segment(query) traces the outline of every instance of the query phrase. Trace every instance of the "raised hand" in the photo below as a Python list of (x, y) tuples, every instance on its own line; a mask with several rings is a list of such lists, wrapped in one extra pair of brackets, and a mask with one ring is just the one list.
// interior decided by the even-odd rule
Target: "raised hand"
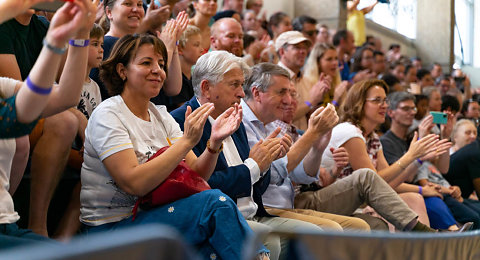
[(326, 107), (321, 107), (316, 109), (310, 116), (308, 122), (308, 126), (307, 130), (312, 132), (319, 137), (323, 135), (332, 129), (337, 123), (339, 119), (334, 106), (329, 103)]
[(14, 17), (23, 13), (33, 6), (40, 3), (49, 2), (53, 2), (53, 0), (3, 0), (1, 1), (0, 2), (0, 23), (2, 23)]
[(422, 157), (420, 159), (423, 161), (436, 159), (439, 156), (445, 153), (449, 152), (449, 150), (452, 146), (453, 144), (447, 139), (442, 139), (437, 142), (432, 150), (428, 153)]
[(144, 18), (142, 22), (141, 28), (143, 28), (144, 32), (151, 31), (155, 31), (159, 28), (160, 28), (162, 24), (166, 22), (170, 16), (170, 9), (168, 5), (163, 6), (159, 7), (155, 5), (154, 1), (152, 1), (147, 10)]
[(287, 134), (286, 134), (280, 138), (281, 150), (276, 159), (278, 159), (284, 157), (288, 152), (293, 143), (293, 140), (291, 136)]
[(99, 23), (102, 17), (105, 15), (104, 10), (104, 5), (103, 1), (99, 3), (97, 7), (97, 11), (95, 17), (95, 23)]
[(281, 146), (279, 138), (269, 138), (271, 139), (261, 140), (254, 145), (251, 149), (249, 154), (249, 158), (252, 158), (256, 162), (259, 167), (261, 172), (265, 172), (270, 166), (273, 161), (277, 158), (281, 151)]
[(438, 140), (438, 135), (432, 134), (430, 134), (425, 137), (418, 140), (418, 134), (416, 131), (411, 142), (409, 150), (406, 152), (413, 158), (419, 158), (424, 156), (434, 151), (435, 151), (435, 145), (437, 144)]
[(171, 50), (175, 49), (176, 45), (177, 25), (177, 21), (172, 19), (167, 21), (160, 34), (157, 33), (157, 35), (164, 43), (167, 48), (167, 49)]
[(331, 86), (332, 78), (328, 75), (327, 75), (322, 72), (321, 74), (318, 82), (312, 86), (309, 93), (310, 99), (309, 101), (314, 105), (316, 105), (322, 101), (325, 94), (330, 90)]
[(211, 143), (215, 142), (216, 143), (220, 143), (226, 138), (235, 132), (239, 127), (242, 120), (242, 107), (235, 103), (235, 106), (228, 109), (219, 116), (217, 118), (212, 126), (211, 136), (210, 139)]
[(345, 93), (346, 93), (349, 86), (349, 82), (347, 81), (342, 81), (340, 84), (335, 87), (333, 100), (337, 101), (339, 103), (342, 99)]
[(90, 0), (76, 0), (73, 2), (67, 2), (59, 9), (57, 11), (53, 17), (48, 30), (46, 37), (48, 43), (56, 47), (63, 48), (67, 41), (73, 37), (83, 37), (87, 36), (94, 22), (97, 8), (99, 0), (92, 1)]
[(176, 37), (176, 41), (178, 41), (183, 33), (186, 29), (188, 25), (189, 20), (188, 18), (188, 14), (184, 11), (182, 11), (177, 15), (176, 20), (177, 32)]
[(281, 145), (279, 154), (278, 154), (276, 159), (278, 159), (284, 157), (288, 152), (293, 142), (292, 138), (287, 134), (284, 135), (280, 137), (276, 137), (280, 134), (281, 130), (281, 128), (277, 127), (265, 140), (266, 141), (270, 139), (279, 139), (280, 141), (280, 145)]
[[(203, 129), (206, 121), (211, 112), (212, 112), (215, 106), (211, 103), (205, 103), (199, 108), (192, 112), (192, 108), (188, 106), (185, 115), (184, 132), (183, 136), (188, 142), (192, 149), (197, 143), (198, 143), (203, 133)], [(215, 147), (212, 148), (215, 149)]]
[(432, 115), (428, 115), (422, 120), (418, 127), (418, 130), (419, 138), (422, 138), (426, 136), (431, 133), (431, 130), (434, 126), (433, 121), (433, 117)]
[(440, 126), (441, 130), (441, 136), (444, 138), (450, 138), (454, 126), (456, 122), (455, 116), (449, 111), (445, 111), (443, 112), (447, 114), (447, 124), (443, 124)]

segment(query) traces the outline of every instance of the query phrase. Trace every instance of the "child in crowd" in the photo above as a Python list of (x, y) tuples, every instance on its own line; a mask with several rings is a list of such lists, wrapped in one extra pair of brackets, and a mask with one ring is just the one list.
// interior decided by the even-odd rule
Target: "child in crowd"
[(77, 107), (72, 109), (71, 109), (77, 117), (79, 121), (78, 137), (81, 137), (81, 148), (85, 139), (85, 131), (88, 119), (94, 110), (102, 100), (99, 85), (89, 77), (88, 73), (94, 68), (98, 68), (103, 59), (103, 52), (104, 30), (97, 24), (94, 25), (90, 32), (90, 37), (88, 49), (88, 56), (87, 73)]
[(192, 98), (194, 94), (191, 77), (192, 68), (196, 63), (199, 57), (203, 54), (201, 30), (197, 27), (193, 25), (188, 25), (186, 29), (182, 34), (179, 40), (178, 48), (178, 52), (181, 66), (182, 76), (182, 87), (180, 92), (177, 96), (170, 97), (164, 96), (167, 100), (164, 102), (166, 105), (168, 110), (171, 111), (179, 107), (184, 103)]

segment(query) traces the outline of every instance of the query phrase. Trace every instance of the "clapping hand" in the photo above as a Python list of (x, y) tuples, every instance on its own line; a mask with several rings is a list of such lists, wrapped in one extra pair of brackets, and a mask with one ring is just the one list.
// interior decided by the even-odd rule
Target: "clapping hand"
[(1, 1), (0, 2), (0, 23), (2, 23), (10, 19), (27, 11), (28, 9), (37, 4), (47, 2), (53, 2), (53, 0), (3, 0)]
[(420, 139), (418, 139), (418, 134), (416, 131), (411, 142), (410, 147), (407, 153), (409, 153), (412, 158), (419, 158), (424, 156), (430, 153), (435, 151), (436, 147), (436, 145), (438, 142), (438, 135), (432, 134), (430, 134)]
[(325, 94), (328, 93), (331, 87), (332, 79), (330, 76), (322, 72), (319, 79), (317, 83), (313, 85), (309, 92), (310, 100), (311, 104), (315, 106), (323, 100)]
[(433, 149), (428, 153), (422, 157), (420, 159), (423, 161), (436, 159), (439, 156), (445, 153), (449, 152), (449, 150), (452, 146), (452, 143), (447, 140), (449, 139), (441, 139), (443, 140), (439, 140), (434, 146), (434, 149)]
[(185, 113), (184, 132), (183, 136), (191, 147), (192, 148), (198, 143), (203, 133), (203, 129), (206, 121), (211, 112), (214, 110), (214, 105), (211, 103), (205, 103), (193, 112), (189, 105)]
[(287, 154), (289, 150), (293, 143), (293, 141), (289, 134), (285, 134), (281, 137), (277, 137), (281, 130), (280, 128), (276, 128), (265, 140), (265, 142), (270, 139), (279, 139), (281, 147), (281, 151), (275, 159), (275, 160), (283, 157)]
[(88, 37), (89, 32), (92, 27), (95, 20), (95, 16), (99, 0), (92, 1), (90, 0), (74, 0), (76, 1), (66, 3), (59, 9), (57, 11), (53, 17), (48, 30), (46, 37), (48, 43), (56, 47), (61, 48), (65, 45), (68, 40), (76, 36), (83, 37)]
[(339, 118), (333, 105), (329, 104), (325, 107), (321, 107), (316, 109), (310, 116), (308, 122), (308, 126), (307, 131), (310, 131), (314, 133), (319, 137), (323, 135), (332, 129), (338, 122)]
[(142, 21), (142, 25), (141, 27), (145, 29), (147, 31), (155, 31), (160, 28), (162, 24), (166, 22), (170, 16), (170, 10), (169, 5), (167, 5), (160, 7), (156, 6), (154, 1), (152, 1), (147, 10), (144, 18)]
[(242, 121), (242, 107), (235, 103), (234, 107), (231, 107), (225, 111), (219, 116), (217, 118), (212, 126), (211, 136), (210, 139), (211, 143), (221, 143), (226, 138), (231, 135), (237, 130), (240, 125)]

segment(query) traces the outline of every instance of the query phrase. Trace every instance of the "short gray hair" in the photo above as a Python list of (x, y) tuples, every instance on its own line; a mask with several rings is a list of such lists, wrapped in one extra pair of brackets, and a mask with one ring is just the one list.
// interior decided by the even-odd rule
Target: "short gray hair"
[(197, 61), (192, 73), (192, 83), (194, 92), (196, 97), (201, 97), (201, 82), (205, 80), (214, 85), (218, 84), (219, 82), (223, 80), (223, 75), (231, 70), (235, 68), (241, 69), (243, 73), (245, 78), (248, 78), (250, 74), (250, 69), (248, 65), (244, 62), (242, 58), (238, 57), (233, 54), (226, 51), (220, 50), (222, 51), (212, 51), (205, 54), (200, 57)]
[(389, 95), (388, 94), (389, 104), (389, 109), (394, 110), (398, 108), (399, 103), (410, 100), (414, 102), (415, 102), (415, 96), (407, 92), (401, 91), (397, 91), (399, 92), (394, 92)]
[(244, 85), (245, 99), (250, 100), (252, 97), (252, 93), (251, 91), (254, 86), (261, 92), (266, 92), (270, 86), (274, 84), (272, 77), (273, 75), (283, 76), (287, 77), (290, 81), (290, 75), (288, 71), (278, 65), (271, 63), (259, 63), (252, 68), (252, 72), (250, 76), (246, 81)]

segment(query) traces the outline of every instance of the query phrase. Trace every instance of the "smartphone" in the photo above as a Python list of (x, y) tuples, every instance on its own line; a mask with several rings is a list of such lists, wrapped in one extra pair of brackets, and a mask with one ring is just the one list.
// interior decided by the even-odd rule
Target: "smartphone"
[(429, 113), (433, 116), (433, 123), (436, 124), (447, 124), (448, 118), (447, 114), (442, 112), (433, 112), (433, 111)]
[(33, 6), (32, 8), (39, 11), (43, 11), (54, 12), (60, 8), (64, 3), (70, 1), (70, 2), (73, 0), (56, 0), (52, 2), (50, 2), (40, 3)]

